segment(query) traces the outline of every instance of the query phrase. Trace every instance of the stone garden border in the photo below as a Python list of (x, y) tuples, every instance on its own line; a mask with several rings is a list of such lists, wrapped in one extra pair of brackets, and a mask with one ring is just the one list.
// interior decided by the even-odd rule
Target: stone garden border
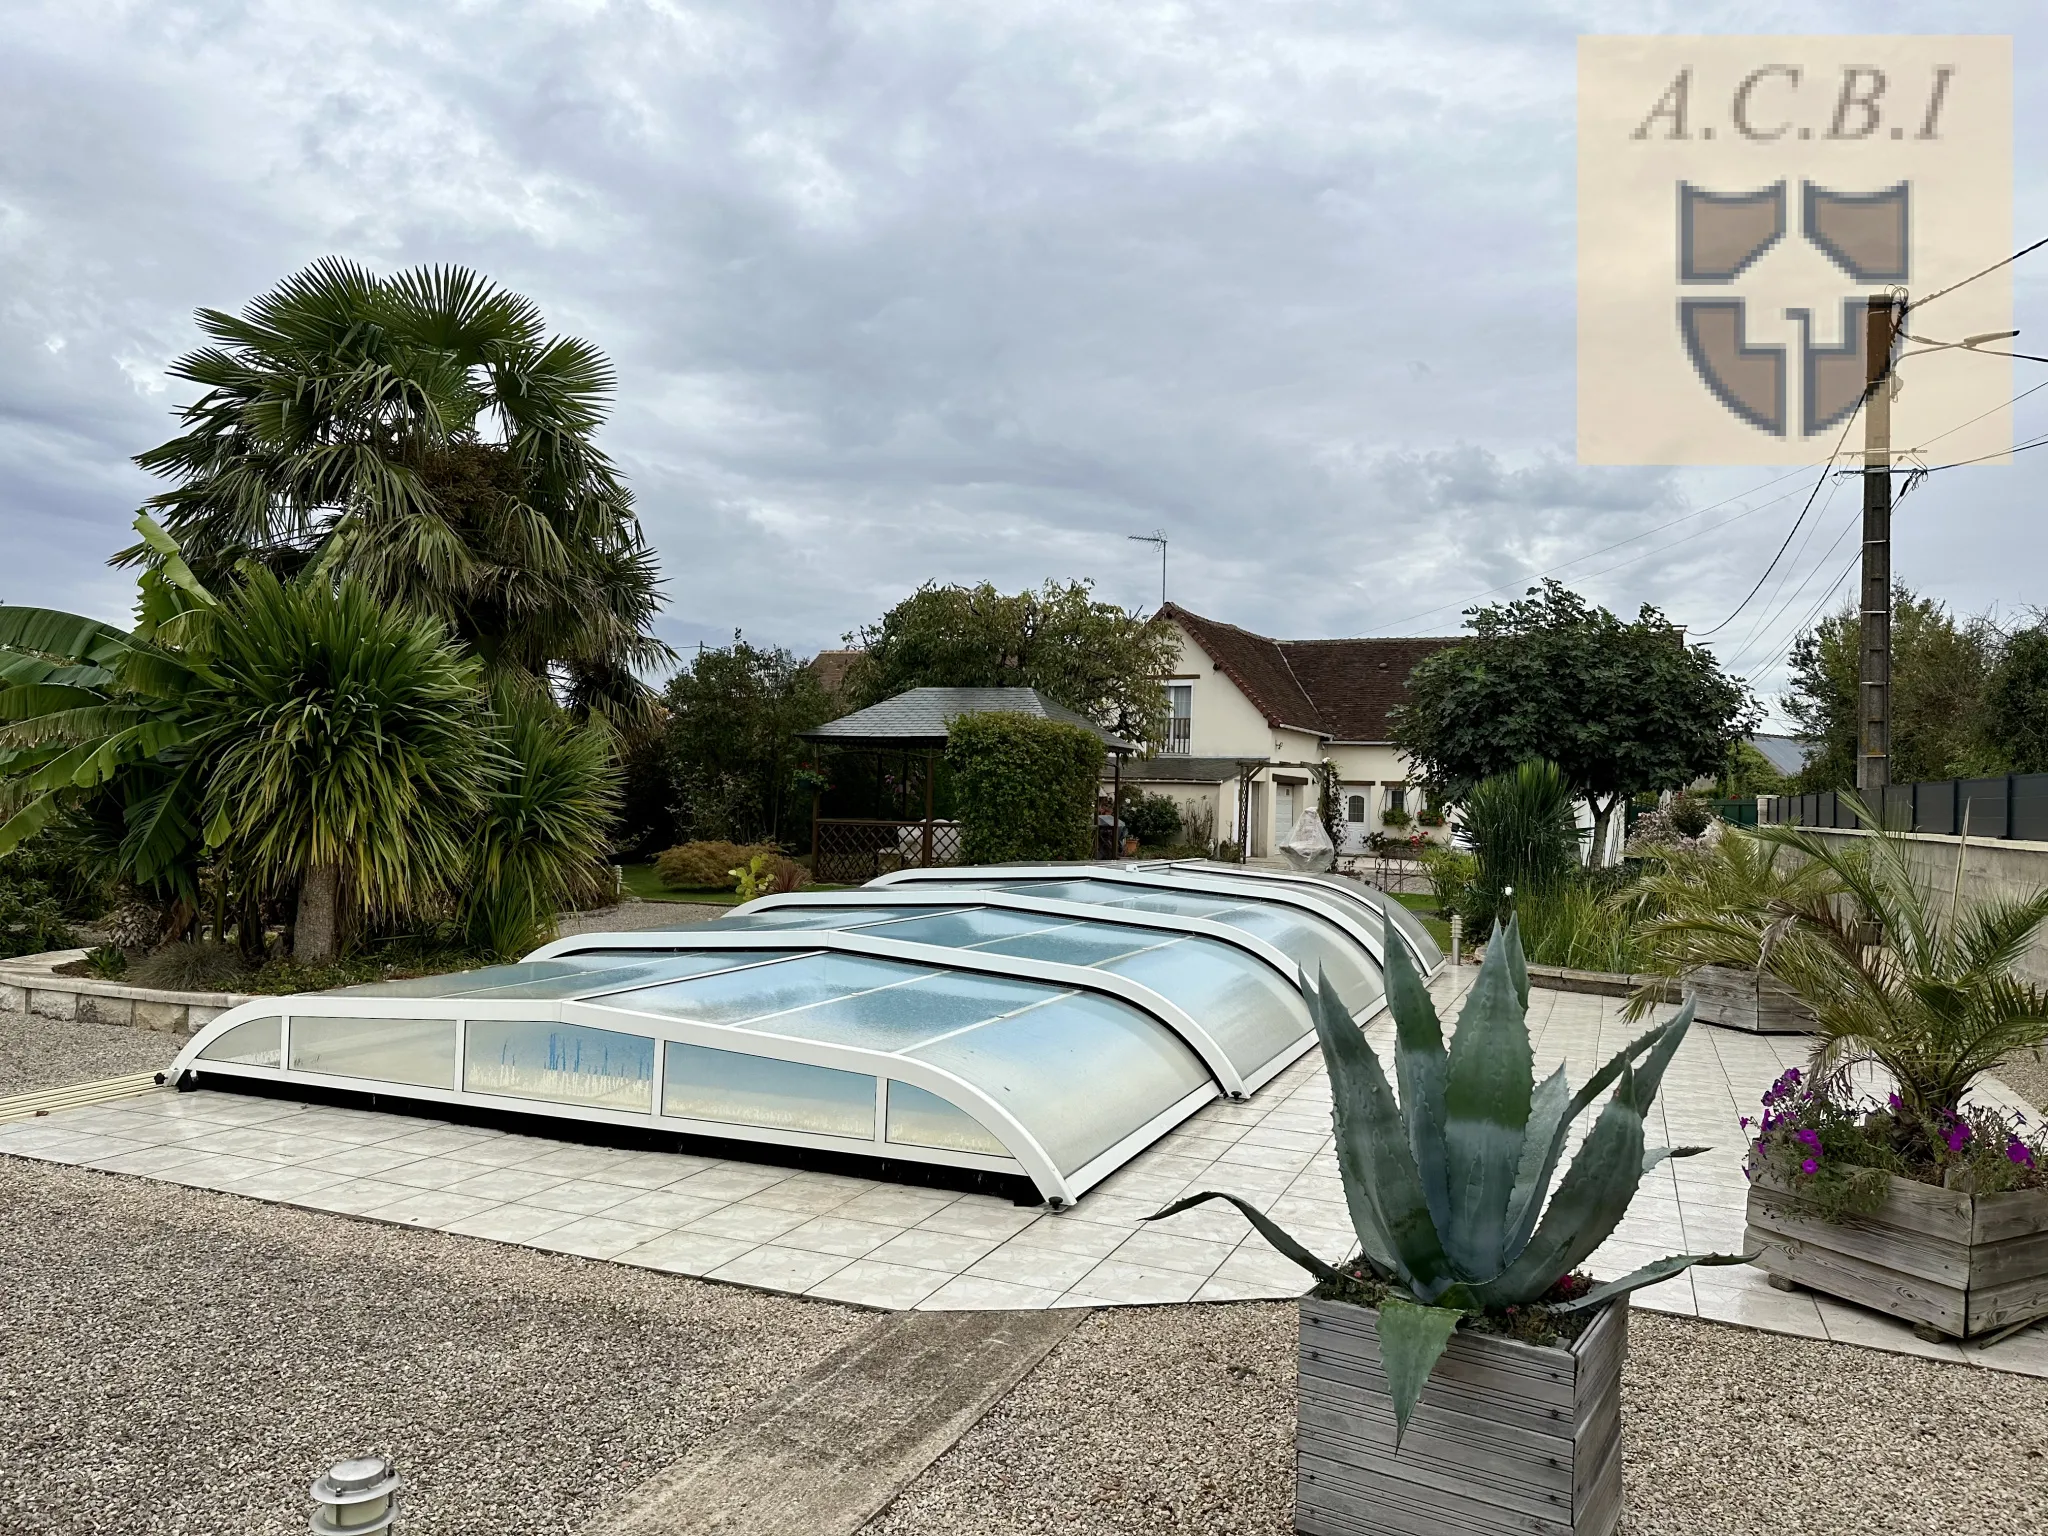
[(16, 1010), (47, 1018), (123, 1025), (187, 1036), (229, 1009), (254, 999), (241, 994), (186, 992), (130, 986), (94, 978), (55, 974), (55, 967), (85, 957), (85, 950), (66, 950), (0, 961), (0, 1010)]

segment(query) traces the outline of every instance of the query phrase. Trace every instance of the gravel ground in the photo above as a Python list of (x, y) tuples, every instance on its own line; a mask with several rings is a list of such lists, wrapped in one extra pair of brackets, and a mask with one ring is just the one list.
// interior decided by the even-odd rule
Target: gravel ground
[(295, 1536), (305, 1530), (310, 1476), (334, 1459), (372, 1449), (396, 1456), (409, 1483), (402, 1526), (409, 1536), (575, 1532), (604, 1501), (672, 1462), (703, 1437), (870, 1324), (871, 1314), (436, 1233), (412, 1231), (184, 1188), (0, 1158), (0, 1529), (12, 1532)]
[[(2048, 1531), (2048, 1382), (1639, 1312), (1631, 1321), (1631, 1355), (1624, 1380), (1625, 1474), (1632, 1536), (1752, 1536), (1844, 1532)], [(870, 1527), (871, 1536), (1183, 1533), (1282, 1536), (1290, 1530), (1296, 1322), (1291, 1304), (1102, 1310)]]
[(10, 1010), (0, 1010), (0, 1099), (44, 1089), (164, 1069), (184, 1043), (184, 1037), (127, 1026), (54, 1020)]
[(2048, 1051), (2040, 1052), (2017, 1052), (2003, 1061), (1994, 1070), (1996, 1076), (2021, 1097), (2039, 1109), (2048, 1112)]

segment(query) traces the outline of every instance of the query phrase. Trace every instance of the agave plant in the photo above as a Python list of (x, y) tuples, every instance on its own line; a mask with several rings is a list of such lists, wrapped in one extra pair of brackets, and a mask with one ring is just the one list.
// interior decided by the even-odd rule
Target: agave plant
[[(1376, 1054), (1324, 978), (1306, 991), (1329, 1073), (1338, 1164), (1363, 1266), (1394, 1293), (1379, 1308), (1378, 1333), (1399, 1436), (1453, 1331), (1467, 1316), (1537, 1303), (1590, 1256), (1622, 1220), (1643, 1175), (1666, 1158), (1696, 1154), (1706, 1148), (1645, 1148), (1645, 1115), (1694, 1016), (1691, 1004), (1626, 1047), (1573, 1093), (1562, 1067), (1538, 1084), (1526, 1022), (1528, 980), (1517, 927), (1512, 922), (1494, 935), (1447, 1050), (1435, 1005), (1400, 945), (1387, 945), (1385, 975), (1395, 1025), (1398, 1101)], [(1211, 1199), (1232, 1202), (1275, 1248), (1324, 1282), (1344, 1285), (1349, 1278), (1246, 1202), (1224, 1192), (1206, 1192), (1177, 1202), (1148, 1219), (1159, 1220)], [(1583, 1311), (1701, 1264), (1744, 1263), (1752, 1255), (1669, 1256), (1551, 1307), (1555, 1312)], [(1553, 1194), (1552, 1184), (1572, 1124), (1611, 1084), (1614, 1090)]]

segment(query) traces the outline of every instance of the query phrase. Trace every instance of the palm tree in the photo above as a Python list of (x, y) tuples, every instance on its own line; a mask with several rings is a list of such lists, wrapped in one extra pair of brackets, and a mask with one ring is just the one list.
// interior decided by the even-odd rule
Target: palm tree
[(183, 907), (182, 930), (195, 907), (201, 860), (223, 866), (222, 888), (296, 899), (295, 954), (316, 961), (333, 957), (349, 916), (392, 913), (451, 900), (462, 879), (488, 787), (515, 767), (493, 740), (479, 661), (451, 639), (439, 621), (385, 605), (354, 577), (333, 584), (317, 571), (289, 584), (255, 565), (220, 599), (191, 575), (174, 542), (145, 517), (137, 520), (152, 564), (143, 572), (140, 620), (133, 631), (50, 610), (0, 606), (0, 854), (68, 812), (110, 829), (110, 854), (122, 873)]
[[(310, 567), (358, 580), (372, 597), (437, 619), (482, 659), (488, 672), (548, 679), (576, 702), (632, 713), (646, 706), (635, 671), (671, 654), (647, 629), (658, 606), (655, 570), (623, 482), (593, 440), (614, 382), (609, 362), (584, 340), (548, 336), (536, 306), (461, 267), (419, 268), (385, 279), (335, 257), (297, 273), (235, 315), (204, 308), (198, 322), (213, 344), (180, 358), (171, 371), (205, 391), (179, 414), (185, 431), (136, 460), (174, 485), (150, 501), (203, 580), (221, 583), (245, 557), (289, 578)], [(116, 559), (148, 558), (140, 545)]]
[(1938, 1113), (1955, 1114), (1972, 1081), (2006, 1055), (2048, 1042), (2048, 992), (2015, 979), (2015, 968), (2048, 918), (2048, 888), (2024, 898), (1968, 898), (1963, 884), (1968, 841), (1958, 848), (1955, 877), (1947, 890), (1928, 892), (1913, 876), (1903, 838), (1882, 828), (1855, 796), (1843, 795), (1868, 831), (1854, 839), (1823, 838), (1799, 827), (1766, 826), (1747, 833), (1730, 827), (1710, 851), (1659, 853), (1663, 868), (1643, 882), (1657, 911), (1644, 925), (1659, 975), (1675, 976), (1707, 964), (1744, 968), (1772, 976), (1794, 992), (1819, 1021), (1813, 1068), (1822, 1083), (1840, 1086), (1855, 1066), (1872, 1062), (1892, 1074), (1910, 1119), (1925, 1123)]
[(334, 957), (351, 916), (401, 913), (455, 893), (468, 860), (470, 831), (482, 815), (486, 783), (506, 768), (489, 736), (478, 661), (453, 642), (437, 620), (385, 607), (360, 580), (285, 582), (261, 567), (249, 569), (215, 638), (201, 687), (192, 693), (192, 738), (209, 766), (203, 805), (205, 838), (267, 889), (298, 889), (293, 954), (314, 963)]
[(570, 902), (587, 902), (602, 895), (610, 873), (603, 862), (617, 810), (621, 775), (608, 728), (596, 721), (580, 727), (550, 701), (530, 691), (499, 686), (492, 700), (494, 738), (509, 767), (487, 790), (480, 827), (473, 841), (462, 912), (471, 947), (506, 959), (517, 956), (552, 935), (555, 913)]

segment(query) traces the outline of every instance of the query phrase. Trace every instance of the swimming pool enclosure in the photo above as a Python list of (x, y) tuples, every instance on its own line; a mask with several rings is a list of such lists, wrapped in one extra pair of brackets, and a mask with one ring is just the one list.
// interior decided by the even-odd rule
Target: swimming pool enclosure
[(602, 1124), (1024, 1176), (1054, 1205), (1068, 1204), (1205, 1103), (1252, 1093), (1316, 1045), (1301, 986), (1320, 971), (1361, 1024), (1383, 1007), (1383, 946), (1399, 942), (1427, 974), (1444, 959), (1418, 919), (1391, 897), (1348, 881), (1200, 862), (943, 867), (901, 871), (856, 890), (764, 897), (712, 921), (648, 932), (587, 934), (550, 943), (514, 965), (244, 1003), (202, 1028), (178, 1055), (169, 1077), (184, 1086), (228, 1078), (373, 1093), (382, 1098), (519, 1111)]

